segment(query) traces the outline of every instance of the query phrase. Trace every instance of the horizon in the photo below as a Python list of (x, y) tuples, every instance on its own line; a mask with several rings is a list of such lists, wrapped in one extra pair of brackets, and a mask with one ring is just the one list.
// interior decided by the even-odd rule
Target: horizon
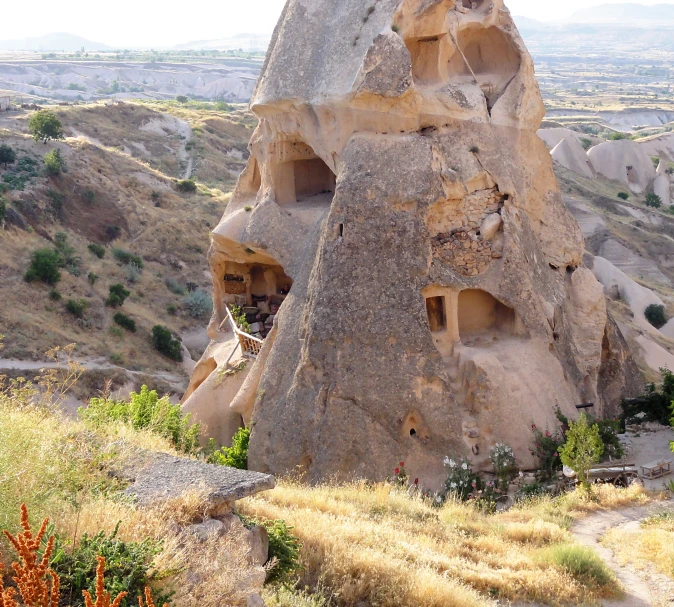
[[(116, 49), (127, 48), (167, 48), (192, 42), (230, 38), (241, 35), (264, 36), (271, 34), (281, 13), (285, 0), (253, 0), (245, 5), (224, 6), (198, 0), (191, 5), (192, 14), (209, 14), (209, 20), (196, 20), (192, 26), (189, 20), (178, 18), (184, 11), (184, 6), (175, 0), (167, 0), (160, 16), (152, 6), (144, 3), (133, 3), (129, 0), (118, 0), (116, 13), (106, 15), (105, 21), (96, 17), (95, 9), (83, 0), (67, 0), (57, 5), (45, 0), (38, 0), (31, 6), (34, 10), (30, 22), (22, 18), (24, 6), (13, 3), (3, 7), (5, 21), (12, 23), (12, 36), (0, 38), (3, 42), (63, 33), (81, 37)], [(562, 7), (534, 0), (506, 0), (506, 4), (514, 16), (553, 22), (568, 18), (580, 9), (607, 4), (674, 5), (674, 0), (645, 0), (641, 2), (626, 0), (568, 0)], [(128, 15), (133, 15), (131, 22)]]

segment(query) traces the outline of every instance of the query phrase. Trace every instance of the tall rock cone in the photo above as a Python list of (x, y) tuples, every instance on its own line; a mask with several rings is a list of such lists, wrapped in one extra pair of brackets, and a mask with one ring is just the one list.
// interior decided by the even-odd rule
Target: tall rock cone
[[(533, 465), (530, 452), (533, 423), (542, 429), (558, 427), (555, 410), (574, 419), (579, 403), (593, 402), (595, 415), (615, 411), (630, 363), (625, 344), (608, 316), (602, 287), (582, 264), (583, 240), (578, 226), (563, 204), (546, 147), (536, 134), (545, 113), (531, 58), (502, 0), (288, 0), (275, 33), (250, 107), (260, 120), (250, 145), (251, 157), (221, 222), (214, 231), (209, 258), (213, 274), (215, 310), (209, 331), (216, 344), (224, 339), (228, 304), (246, 304), (250, 321), (261, 320), (253, 330), (270, 331), (256, 361), (238, 390), (198, 389), (211, 417), (229, 418), (229, 433), (242, 417), (253, 428), (248, 458), (251, 469), (275, 473), (302, 470), (313, 481), (328, 477), (383, 479), (401, 459), (410, 473), (428, 487), (441, 483), (444, 456), (469, 456), (477, 467), (487, 468), (490, 447), (499, 441), (512, 446), (522, 467)], [(192, 389), (218, 367), (210, 351), (197, 368)]]

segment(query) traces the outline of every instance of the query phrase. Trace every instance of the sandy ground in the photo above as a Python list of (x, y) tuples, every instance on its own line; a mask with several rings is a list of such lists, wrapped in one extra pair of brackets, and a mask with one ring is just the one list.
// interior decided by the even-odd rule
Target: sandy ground
[[(672, 468), (674, 471), (674, 454), (670, 449), (670, 443), (674, 442), (674, 429), (654, 424), (648, 423), (643, 425), (639, 431), (626, 433), (630, 444), (626, 458), (630, 461), (635, 461), (638, 467), (656, 460), (667, 459), (673, 462)], [(664, 489), (669, 481), (674, 480), (674, 474), (670, 474), (660, 479), (654, 480), (642, 479), (647, 490), (656, 491)]]

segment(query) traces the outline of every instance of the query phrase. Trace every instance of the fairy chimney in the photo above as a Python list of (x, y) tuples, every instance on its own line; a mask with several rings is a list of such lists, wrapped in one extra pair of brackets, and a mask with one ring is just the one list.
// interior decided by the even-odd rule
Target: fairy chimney
[[(582, 264), (583, 240), (578, 226), (563, 204), (546, 147), (536, 134), (545, 112), (531, 58), (502, 0), (287, 0), (250, 105), (260, 122), (250, 143), (251, 157), (219, 226), (213, 232), (209, 259), (213, 274), (215, 310), (209, 331), (215, 343), (223, 341), (227, 304), (245, 304), (267, 339), (248, 376), (233, 391), (209, 391), (211, 414), (252, 424), (249, 463), (252, 470), (282, 474), (300, 468), (308, 478), (385, 478), (402, 458), (411, 475), (430, 487), (443, 477), (443, 456), (470, 456), (477, 467), (487, 467), (490, 447), (497, 441), (511, 445), (521, 465), (531, 465), (531, 426), (556, 428), (555, 409), (573, 419), (578, 403), (594, 402), (596, 413), (614, 410), (622, 392), (626, 346), (608, 317), (602, 287)], [(210, 353), (197, 369), (201, 381), (217, 368)]]

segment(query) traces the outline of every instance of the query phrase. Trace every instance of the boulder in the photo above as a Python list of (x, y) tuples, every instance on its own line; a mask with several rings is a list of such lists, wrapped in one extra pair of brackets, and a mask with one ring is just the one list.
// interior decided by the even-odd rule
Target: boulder
[(498, 213), (494, 213), (487, 216), (482, 222), (480, 229), (480, 233), (482, 236), (483, 240), (489, 241), (493, 240), (503, 224), (502, 217)]

